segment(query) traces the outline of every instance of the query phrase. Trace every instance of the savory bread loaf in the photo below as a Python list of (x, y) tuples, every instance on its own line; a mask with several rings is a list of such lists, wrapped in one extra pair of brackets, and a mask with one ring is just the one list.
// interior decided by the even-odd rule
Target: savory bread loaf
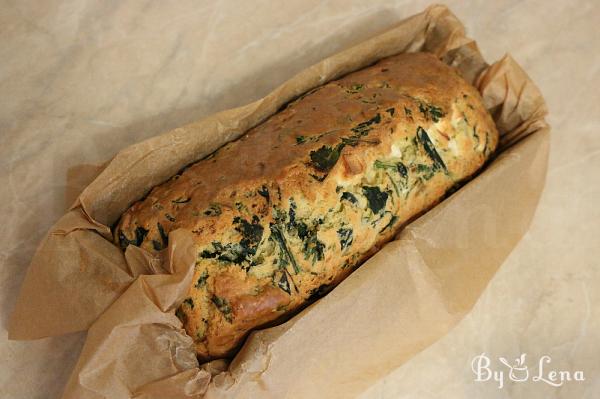
[(250, 330), (294, 311), (310, 298), (337, 284), (380, 246), (394, 237), (404, 223), (439, 202), (447, 191), (479, 169), (497, 147), (498, 133), (476, 89), (465, 82), (456, 71), (429, 54), (418, 53), (395, 56), (314, 89), (259, 125), (153, 190), (124, 213), (114, 232), (115, 241), (123, 248), (133, 244), (154, 253), (167, 247), (169, 231), (184, 228), (194, 234), (198, 254), (193, 285), (177, 313), (189, 335), (195, 340), (198, 356), (203, 360), (230, 355)]

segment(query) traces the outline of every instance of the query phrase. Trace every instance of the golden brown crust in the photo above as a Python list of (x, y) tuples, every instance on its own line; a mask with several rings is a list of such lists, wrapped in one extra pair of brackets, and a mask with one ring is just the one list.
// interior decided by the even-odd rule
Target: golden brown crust
[(498, 133), (476, 90), (461, 79), (455, 71), (427, 53), (415, 53), (395, 56), (317, 88), (209, 157), (188, 167), (184, 172), (152, 190), (148, 196), (125, 212), (115, 232), (115, 239), (123, 247), (134, 243), (154, 253), (166, 247), (168, 232), (179, 227), (194, 232), (198, 253), (194, 284), (178, 312), (188, 333), (195, 339), (198, 355), (203, 359), (225, 356), (231, 353), (250, 330), (291, 312), (324, 287), (336, 285), (376, 248), (392, 238), (403, 223), (438, 202), (451, 187), (477, 171), (496, 148)]

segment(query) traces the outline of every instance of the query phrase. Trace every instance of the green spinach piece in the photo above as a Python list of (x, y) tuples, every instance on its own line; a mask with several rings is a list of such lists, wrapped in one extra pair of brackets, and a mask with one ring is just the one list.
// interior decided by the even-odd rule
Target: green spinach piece
[(273, 275), (274, 280), (278, 287), (284, 291), (289, 295), (291, 295), (291, 290), (286, 271), (284, 270), (282, 271), (281, 272), (281, 276), (277, 279), (274, 274), (274, 277)]
[(181, 307), (179, 307), (176, 311), (175, 313), (176, 315), (184, 324), (187, 323), (188, 317), (187, 319), (187, 314), (185, 313)]
[(271, 234), (271, 238), (274, 239), (279, 246), (283, 255), (284, 255), (285, 259), (290, 262), (296, 274), (297, 274), (301, 271), (293, 255), (289, 249), (283, 233), (278, 225), (274, 224), (271, 224), (270, 227)]
[(344, 144), (342, 143), (333, 148), (325, 145), (314, 151), (311, 151), (310, 154), (311, 163), (314, 168), (321, 172), (328, 172), (334, 167), (338, 160), (341, 154)]
[(402, 177), (403, 179), (407, 179), (408, 177), (408, 170), (406, 166), (401, 162), (397, 162), (396, 165), (398, 172)]
[(239, 243), (228, 243), (224, 245), (217, 241), (212, 242), (213, 250), (204, 250), (200, 253), (200, 257), (207, 259), (215, 258), (219, 261), (241, 265), (245, 265), (248, 268), (253, 265), (252, 258), (256, 253), (257, 247), (262, 238), (264, 228), (259, 223), (259, 219), (255, 214), (251, 222), (241, 218), (239, 216), (234, 218), (235, 230), (241, 234), (242, 238)]
[(347, 137), (342, 138), (342, 145), (349, 145), (354, 147), (361, 141), (361, 137), (367, 136), (371, 130), (373, 124), (381, 123), (381, 115), (378, 113), (372, 118), (366, 121), (360, 123), (356, 126), (350, 129), (354, 133)]
[(341, 247), (342, 252), (343, 251), (351, 245), (352, 245), (353, 241), (353, 230), (350, 228), (345, 228), (343, 227), (337, 230), (337, 232)]
[(163, 249), (162, 244), (160, 241), (152, 239), (154, 240), (150, 241), (152, 242), (153, 248), (154, 250), (159, 251)]
[(310, 174), (311, 177), (315, 179), (315, 180), (319, 182), (323, 182), (327, 176), (327, 174), (326, 174), (322, 176), (318, 176), (314, 174)]
[(168, 236), (164, 230), (163, 226), (159, 223), (157, 223), (157, 227), (161, 240), (161, 241), (156, 240), (152, 240), (153, 248), (158, 251), (162, 250), (168, 246)]
[(442, 109), (436, 106), (430, 104), (422, 103), (424, 102), (419, 102), (419, 110), (424, 116), (427, 119), (431, 118), (434, 122), (439, 122), (439, 120), (445, 116), (445, 114), (442, 110)]
[(341, 200), (346, 200), (353, 204), (357, 204), (358, 201), (354, 194), (346, 191), (344, 192), (343, 192), (341, 196)]
[(435, 170), (443, 169), (445, 173), (449, 173), (442, 159), (439, 155), (434, 145), (429, 137), (427, 133), (422, 127), (418, 126), (417, 129), (417, 139), (422, 145), (425, 151), (429, 157), (433, 162)]
[(146, 229), (142, 227), (137, 227), (135, 230), (135, 235), (136, 237), (134, 245), (139, 246), (141, 245), (147, 235), (149, 231)]
[(406, 166), (401, 162), (397, 162), (391, 163), (378, 160), (376, 160), (374, 164), (375, 168), (382, 169), (390, 169), (398, 172), (403, 179), (406, 179), (408, 176), (408, 170)]
[(224, 245), (219, 242), (215, 241), (212, 242), (213, 250), (204, 250), (200, 253), (200, 257), (207, 259), (214, 258), (222, 262), (231, 263), (242, 265), (244, 263), (250, 262), (250, 257), (256, 253), (251, 248), (245, 247), (238, 243), (229, 243)]
[(270, 200), (269, 192), (268, 188), (264, 185), (261, 187), (262, 188), (257, 190), (257, 193), (263, 197), (269, 202)]
[(220, 205), (216, 204), (210, 204), (210, 206), (204, 211), (204, 215), (209, 216), (217, 216), (221, 215), (222, 211)]
[(289, 203), (290, 203), (288, 215), (289, 215), (288, 219), (288, 223), (287, 227), (289, 231), (291, 229), (294, 227), (296, 220), (296, 212), (297, 206), (293, 198), (290, 198)]
[(311, 259), (313, 264), (317, 261), (323, 260), (324, 256), (325, 246), (317, 237), (317, 233), (316, 230), (308, 230), (308, 234), (304, 240), (304, 244), (303, 248), (304, 254), (305, 259)]
[(319, 225), (323, 223), (322, 219), (315, 219), (310, 227), (305, 221), (299, 220), (296, 215), (296, 205), (292, 198), (290, 201), (290, 208), (288, 215), (287, 231), (293, 234), (295, 229), (296, 234), (303, 242), (303, 248), (304, 258), (307, 259), (311, 258), (313, 263), (324, 258), (325, 245), (319, 240), (317, 234)]
[(372, 125), (381, 122), (381, 116), (379, 113), (372, 118), (359, 124), (350, 130), (354, 133), (351, 136), (342, 138), (342, 142), (333, 147), (325, 145), (316, 150), (310, 152), (310, 164), (318, 171), (326, 173), (326, 176), (319, 176), (312, 174), (310, 175), (318, 181), (323, 181), (327, 175), (328, 172), (334, 167), (338, 160), (344, 147), (347, 145), (356, 146), (359, 142), (361, 137), (368, 135)]
[(389, 222), (387, 223), (381, 231), (382, 232), (389, 228), (392, 228), (394, 224), (398, 221), (398, 217), (394, 215), (392, 215)]
[(349, 89), (346, 89), (346, 92), (350, 94), (354, 94), (357, 93), (363, 89), (364, 85), (362, 84), (352, 84)]
[(186, 298), (183, 302), (183, 303), (188, 305), (191, 309), (194, 309), (194, 303), (192, 298)]
[(196, 288), (201, 288), (205, 286), (208, 278), (209, 276), (207, 271), (205, 270), (204, 270), (198, 279), (196, 284), (195, 285)]
[(381, 122), (381, 116), (378, 112), (374, 117), (366, 121), (360, 123), (355, 127), (350, 130), (359, 136), (366, 136), (371, 129), (372, 129), (371, 125), (377, 124)]
[(214, 295), (213, 295), (211, 299), (212, 302), (216, 307), (223, 315), (226, 320), (230, 323), (231, 323), (233, 319), (232, 314), (232, 309), (228, 301), (224, 298)]
[(264, 229), (260, 222), (259, 218), (255, 214), (252, 219), (251, 223), (244, 219), (238, 216), (235, 217), (233, 221), (236, 225), (235, 230), (239, 232), (243, 237), (240, 243), (241, 245), (250, 247), (251, 246), (256, 246), (261, 241)]
[(135, 232), (135, 238), (131, 240), (126, 237), (122, 230), (118, 233), (119, 240), (119, 244), (122, 249), (125, 249), (129, 245), (140, 246), (143, 242), (149, 231), (142, 227), (136, 227)]
[(303, 250), (305, 259), (312, 259), (312, 263), (322, 260), (324, 257), (325, 246), (318, 238), (318, 227), (323, 221), (320, 219), (314, 221), (312, 226), (309, 227), (306, 223), (302, 221), (295, 223), (298, 237), (303, 241)]
[(435, 174), (436, 170), (437, 170), (435, 166), (431, 166), (423, 164), (417, 164), (415, 168), (416, 168), (416, 172), (421, 175), (421, 176), (424, 180), (428, 180), (432, 178)]
[(368, 205), (372, 212), (376, 214), (385, 208), (387, 202), (388, 196), (388, 192), (382, 192), (379, 187), (375, 186), (362, 186), (363, 193), (367, 199)]

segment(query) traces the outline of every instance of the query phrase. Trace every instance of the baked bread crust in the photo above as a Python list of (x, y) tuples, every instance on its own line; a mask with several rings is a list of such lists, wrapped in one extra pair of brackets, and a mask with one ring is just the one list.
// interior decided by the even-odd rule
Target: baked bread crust
[(324, 290), (335, 285), (397, 233), (403, 224), (440, 201), (448, 190), (477, 171), (496, 148), (498, 140), (497, 130), (476, 89), (464, 81), (455, 70), (425, 52), (391, 57), (313, 90), (234, 141), (157, 187), (123, 214), (114, 232), (115, 241), (123, 247), (136, 245), (154, 253), (167, 247), (168, 232), (182, 227), (194, 234), (198, 255), (194, 278), (188, 297), (177, 312), (188, 334), (195, 339), (198, 356), (203, 360), (231, 355), (249, 331), (290, 313)]

